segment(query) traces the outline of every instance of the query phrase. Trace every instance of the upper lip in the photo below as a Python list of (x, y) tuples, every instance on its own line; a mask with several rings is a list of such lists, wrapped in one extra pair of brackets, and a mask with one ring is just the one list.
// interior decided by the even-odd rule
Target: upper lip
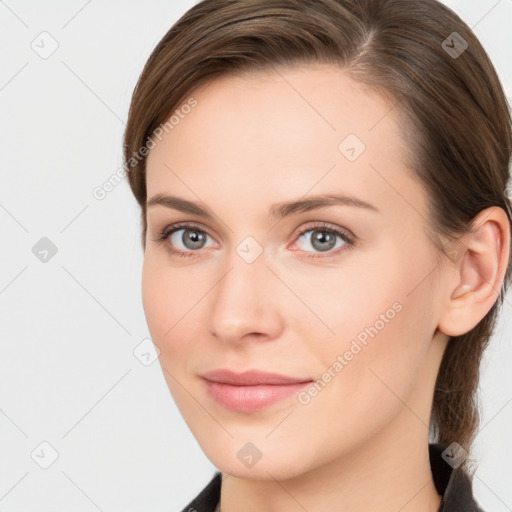
[(287, 376), (279, 374), (266, 372), (257, 370), (251, 370), (241, 373), (237, 373), (228, 369), (217, 369), (205, 373), (200, 376), (210, 381), (234, 385), (245, 386), (263, 384), (283, 385), (309, 382), (312, 380), (308, 378), (299, 378)]

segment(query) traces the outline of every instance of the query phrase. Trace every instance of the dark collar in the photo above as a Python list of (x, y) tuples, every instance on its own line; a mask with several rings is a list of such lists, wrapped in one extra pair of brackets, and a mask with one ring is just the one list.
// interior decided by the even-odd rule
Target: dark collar
[(461, 466), (454, 468), (442, 458), (442, 454), (445, 449), (441, 444), (429, 444), (429, 452), (431, 468), (434, 482), (438, 494), (442, 496), (442, 500), (438, 512), (483, 512), (473, 497), (471, 480), (468, 475)]
[[(429, 444), (429, 454), (434, 483), (438, 494), (442, 496), (442, 500), (438, 512), (483, 512), (473, 497), (471, 480), (461, 466), (454, 469), (441, 457), (445, 447), (439, 444)], [(216, 472), (214, 476), (198, 495), (184, 508), (182, 512), (188, 512), (194, 510), (198, 512), (214, 512), (220, 499), (220, 495), (222, 476), (221, 472)]]

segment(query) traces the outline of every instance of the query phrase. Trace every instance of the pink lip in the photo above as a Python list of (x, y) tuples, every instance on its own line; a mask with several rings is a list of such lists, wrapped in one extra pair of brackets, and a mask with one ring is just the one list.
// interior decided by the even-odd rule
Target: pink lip
[(225, 408), (247, 412), (260, 410), (289, 396), (298, 392), (311, 383), (312, 379), (295, 378), (273, 373), (263, 372), (253, 370), (238, 374), (226, 369), (221, 369), (208, 372), (202, 375), (207, 387), (208, 392), (212, 398)]

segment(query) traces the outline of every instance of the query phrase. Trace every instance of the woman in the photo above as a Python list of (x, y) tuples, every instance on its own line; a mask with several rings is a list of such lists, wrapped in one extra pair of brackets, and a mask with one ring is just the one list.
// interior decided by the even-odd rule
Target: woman
[(151, 54), (134, 92), (125, 136), (124, 155), (132, 190), (140, 206), (144, 257), (142, 292), (145, 314), (169, 389), (195, 438), (219, 472), (185, 510), (234, 512), (319, 510), (447, 512), (481, 510), (471, 492), (471, 445), (478, 428), (477, 390), (480, 361), (511, 277), (510, 253), (511, 207), (506, 192), (512, 143), (510, 113), (497, 74), (474, 34), (451, 10), (434, 0), (204, 0), (193, 7), (170, 29)]

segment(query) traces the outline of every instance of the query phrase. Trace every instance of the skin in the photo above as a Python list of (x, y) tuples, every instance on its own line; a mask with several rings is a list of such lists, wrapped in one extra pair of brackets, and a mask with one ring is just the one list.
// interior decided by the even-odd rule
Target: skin
[[(160, 352), (160, 362), (171, 393), (193, 435), (214, 465), (222, 471), (221, 512), (249, 511), (284, 512), (346, 509), (355, 512), (435, 512), (441, 499), (433, 484), (428, 455), (428, 428), (435, 380), (449, 335), (465, 333), (477, 324), (494, 303), (503, 279), (510, 240), (505, 212), (497, 208), (486, 209), (478, 218), (478, 230), (461, 239), (468, 251), (455, 260), (440, 264), (427, 234), (426, 193), (404, 163), (405, 147), (391, 103), (352, 80), (343, 70), (327, 65), (312, 65), (266, 73), (222, 76), (193, 92), (198, 105), (149, 152), (147, 163), (147, 197), (169, 192), (208, 208), (213, 220), (158, 205), (147, 208), (148, 225), (142, 279), (143, 306), (151, 335)], [(292, 396), (261, 411), (248, 413), (225, 409), (210, 398), (199, 375), (215, 368), (229, 368), (238, 372), (255, 369), (318, 380), (364, 329), (372, 325), (398, 301), (402, 307), (307, 405)], [(343, 193), (375, 205), (377, 211), (342, 204), (295, 214), (278, 221), (267, 217), (272, 204), (328, 193)], [(352, 232), (357, 244), (350, 246), (337, 236), (336, 247), (324, 253), (309, 238), (319, 221)], [(191, 222), (208, 234), (203, 248), (195, 249), (182, 245), (183, 230), (161, 242), (155, 241), (166, 227), (178, 222)], [(367, 148), (355, 161), (349, 161), (337, 147), (349, 133), (356, 134)], [(240, 257), (235, 248), (249, 235), (265, 250), (250, 264)], [(247, 468), (236, 454), (250, 440), (261, 453), (261, 460)], [(172, 245), (193, 255), (181, 258), (165, 250)], [(308, 228), (300, 242), (296, 232)]]

